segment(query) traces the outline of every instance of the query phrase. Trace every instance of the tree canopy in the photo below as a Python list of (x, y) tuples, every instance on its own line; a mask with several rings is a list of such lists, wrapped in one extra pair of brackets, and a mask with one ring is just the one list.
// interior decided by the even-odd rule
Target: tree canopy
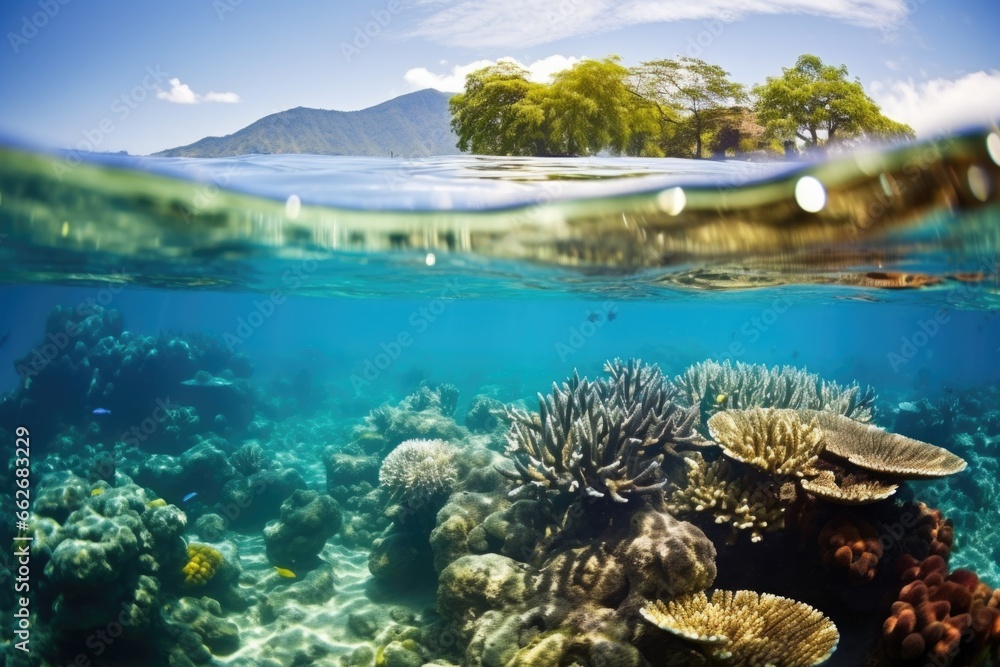
[(824, 65), (817, 56), (802, 55), (794, 67), (752, 89), (755, 103), (751, 109), (746, 88), (720, 67), (692, 57), (648, 61), (628, 70), (616, 55), (600, 60), (584, 60), (555, 75), (550, 85), (530, 81), (528, 71), (508, 59), (468, 74), (464, 91), (450, 99), (451, 123), (462, 151), (498, 155), (575, 156), (606, 152), (619, 155), (702, 157), (707, 146), (720, 155), (727, 150), (759, 149), (767, 145), (762, 141), (800, 140), (811, 146), (852, 137), (914, 137), (911, 128), (883, 116), (877, 104), (866, 95), (860, 82), (847, 80), (847, 68)]
[(781, 139), (798, 138), (814, 148), (825, 138), (826, 142), (865, 135), (875, 137), (915, 137), (913, 130), (908, 126), (885, 117), (877, 105), (865, 92), (859, 81), (849, 81), (847, 66), (825, 65), (819, 57), (807, 54), (799, 57), (794, 67), (784, 68), (781, 77), (768, 77), (765, 83), (753, 88), (758, 118), (772, 134)]
[(664, 120), (678, 125), (686, 123), (695, 143), (694, 156), (701, 159), (706, 133), (726, 116), (722, 111), (748, 100), (744, 85), (729, 80), (729, 73), (722, 68), (699, 59), (687, 57), (675, 59), (648, 61), (633, 70), (632, 77), (633, 91), (637, 96), (653, 105)]

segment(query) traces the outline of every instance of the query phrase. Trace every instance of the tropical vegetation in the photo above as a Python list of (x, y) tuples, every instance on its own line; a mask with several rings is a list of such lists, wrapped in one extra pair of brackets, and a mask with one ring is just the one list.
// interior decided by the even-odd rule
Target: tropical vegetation
[(809, 151), (860, 139), (894, 140), (914, 138), (912, 128), (886, 117), (857, 80), (850, 80), (846, 66), (825, 65), (818, 56), (806, 54), (779, 75), (749, 89), (737, 82), (722, 67), (691, 57), (647, 61), (627, 69), (618, 56), (584, 60), (555, 75), (548, 85), (531, 80), (527, 70), (508, 59), (468, 74), (464, 91), (450, 99), (451, 123), (460, 151), (494, 155), (575, 156), (604, 152), (615, 155), (693, 157), (717, 156), (752, 151), (780, 151), (784, 145), (799, 144)]

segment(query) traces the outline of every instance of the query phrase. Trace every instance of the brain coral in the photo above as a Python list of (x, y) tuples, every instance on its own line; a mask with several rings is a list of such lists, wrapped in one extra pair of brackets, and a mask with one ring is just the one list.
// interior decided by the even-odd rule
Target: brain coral
[(454, 460), (457, 449), (441, 440), (412, 439), (402, 442), (384, 460), (379, 472), (379, 483), (389, 490), (394, 497), (406, 502), (422, 502), (432, 498), (447, 495), (457, 482), (458, 470)]
[(183, 569), (185, 586), (201, 586), (206, 584), (214, 575), (223, 562), (223, 556), (219, 551), (209, 546), (201, 544), (190, 544), (188, 548), (188, 562)]

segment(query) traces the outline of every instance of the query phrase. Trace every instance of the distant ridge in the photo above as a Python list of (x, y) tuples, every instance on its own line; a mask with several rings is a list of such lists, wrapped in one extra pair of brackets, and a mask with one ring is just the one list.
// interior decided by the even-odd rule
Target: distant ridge
[(458, 154), (457, 138), (451, 130), (448, 100), (452, 95), (432, 89), (425, 89), (397, 97), (372, 107), (356, 111), (323, 110), (300, 107), (269, 115), (234, 133), (223, 137), (207, 137), (186, 146), (169, 149), (153, 154), (164, 157), (222, 157), (252, 154), (306, 153), (326, 155), (377, 156), (420, 157)]

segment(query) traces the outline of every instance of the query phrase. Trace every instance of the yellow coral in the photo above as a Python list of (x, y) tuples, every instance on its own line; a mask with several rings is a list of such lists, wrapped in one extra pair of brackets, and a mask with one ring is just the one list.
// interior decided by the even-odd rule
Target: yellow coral
[(182, 570), (185, 576), (184, 584), (188, 586), (202, 586), (212, 579), (224, 561), (223, 555), (217, 550), (207, 545), (199, 544), (190, 544), (188, 548), (188, 562)]
[(641, 615), (652, 624), (676, 636), (701, 646), (703, 651), (720, 664), (737, 666), (806, 667), (822, 664), (835, 652), (839, 639), (839, 634), (833, 622), (819, 611), (806, 604), (774, 595), (749, 591), (733, 591), (716, 590), (710, 600), (704, 592), (678, 597), (667, 603), (658, 600), (640, 610)]

